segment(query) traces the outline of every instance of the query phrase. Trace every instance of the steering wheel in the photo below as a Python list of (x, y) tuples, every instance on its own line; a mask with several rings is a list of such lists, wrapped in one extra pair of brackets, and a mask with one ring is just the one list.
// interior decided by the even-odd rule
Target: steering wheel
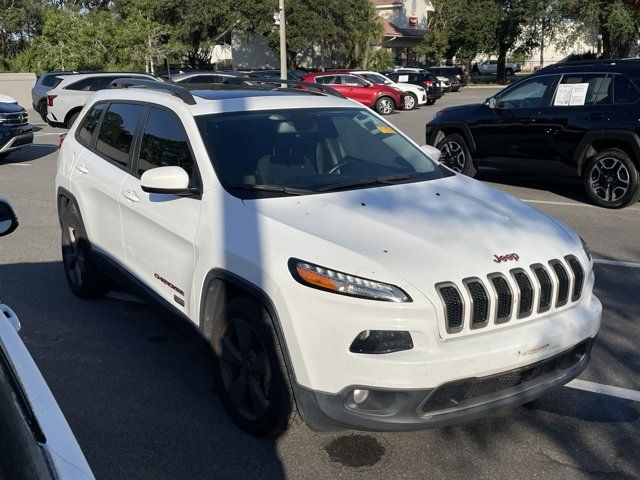
[(351, 161), (353, 160), (346, 160), (337, 164), (328, 171), (327, 174), (334, 174), (341, 168), (354, 162)]

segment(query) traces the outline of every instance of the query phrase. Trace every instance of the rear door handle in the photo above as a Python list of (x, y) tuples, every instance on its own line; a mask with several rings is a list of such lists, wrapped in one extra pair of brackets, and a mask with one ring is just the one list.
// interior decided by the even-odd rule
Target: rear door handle
[(76, 169), (82, 173), (85, 174), (89, 173), (89, 171), (85, 164), (82, 162), (81, 162), (76, 165)]
[(123, 191), (123, 196), (132, 202), (139, 202), (140, 199), (136, 193), (132, 190), (127, 189)]
[(589, 121), (600, 120), (604, 118), (603, 114), (602, 113), (592, 112), (593, 113), (588, 113), (585, 118)]

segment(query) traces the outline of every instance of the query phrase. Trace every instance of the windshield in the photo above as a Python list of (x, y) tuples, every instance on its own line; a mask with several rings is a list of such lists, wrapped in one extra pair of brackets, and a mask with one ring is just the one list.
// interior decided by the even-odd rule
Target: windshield
[(331, 190), (358, 188), (373, 185), (428, 180), (445, 176), (437, 164), (428, 158), (424, 152), (402, 136), (395, 129), (365, 109), (304, 109), (242, 112), (199, 116), (196, 120), (203, 139), (218, 176), (225, 187), (240, 195), (280, 195), (318, 193)]

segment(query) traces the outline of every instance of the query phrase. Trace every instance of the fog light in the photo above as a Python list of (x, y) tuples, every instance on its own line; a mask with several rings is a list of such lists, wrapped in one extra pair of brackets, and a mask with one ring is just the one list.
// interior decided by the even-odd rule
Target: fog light
[(355, 403), (359, 405), (366, 401), (369, 396), (369, 390), (354, 389), (353, 394), (353, 399)]
[(350, 351), (354, 353), (379, 354), (390, 353), (405, 350), (413, 349), (413, 343), (410, 333), (406, 331), (364, 330), (355, 338), (350, 347)]

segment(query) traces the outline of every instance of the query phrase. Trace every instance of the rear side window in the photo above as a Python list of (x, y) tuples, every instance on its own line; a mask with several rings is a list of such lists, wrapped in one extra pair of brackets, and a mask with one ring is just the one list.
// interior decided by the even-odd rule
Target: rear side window
[(88, 91), (93, 80), (92, 78), (86, 78), (81, 80), (80, 80), (65, 87), (65, 89), (69, 90), (82, 91)]
[(98, 123), (106, 105), (104, 104), (96, 104), (91, 109), (87, 115), (84, 118), (78, 130), (77, 138), (82, 145), (89, 146), (95, 129)]
[(138, 161), (138, 174), (142, 175), (145, 171), (162, 166), (178, 166), (184, 169), (191, 175), (193, 167), (193, 160), (188, 146), (187, 137), (182, 124), (176, 116), (165, 110), (151, 107), (143, 133)]
[(564, 75), (559, 85), (558, 85), (553, 103), (554, 106), (580, 106), (605, 105), (613, 102), (613, 77), (604, 73), (586, 73), (582, 74), (572, 74)]
[(119, 164), (126, 166), (128, 163), (129, 155), (137, 126), (144, 108), (142, 105), (132, 104), (124, 104), (112, 103), (105, 113), (99, 131), (96, 146), (96, 150)]
[(614, 98), (616, 104), (628, 104), (637, 102), (640, 98), (639, 90), (623, 75), (618, 74), (614, 76)]

